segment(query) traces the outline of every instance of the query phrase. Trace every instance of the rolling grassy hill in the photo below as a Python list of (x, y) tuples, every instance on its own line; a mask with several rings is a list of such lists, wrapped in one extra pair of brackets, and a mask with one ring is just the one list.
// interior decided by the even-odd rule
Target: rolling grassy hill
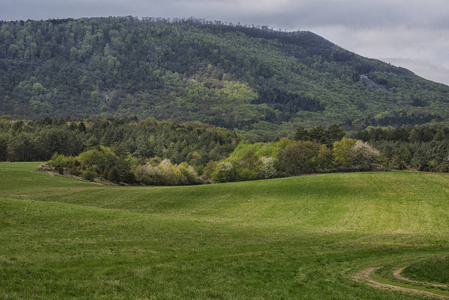
[(2, 163), (0, 169), (0, 298), (5, 299), (15, 298), (144, 299), (202, 299), (206, 298), (233, 299), (292, 298), (309, 299), (419, 299), (423, 296), (378, 289), (351, 279), (352, 275), (367, 267), (400, 264), (417, 258), (443, 256), (449, 249), (448, 174), (408, 172), (324, 174), (272, 180), (185, 187), (108, 187), (35, 172), (38, 163)]

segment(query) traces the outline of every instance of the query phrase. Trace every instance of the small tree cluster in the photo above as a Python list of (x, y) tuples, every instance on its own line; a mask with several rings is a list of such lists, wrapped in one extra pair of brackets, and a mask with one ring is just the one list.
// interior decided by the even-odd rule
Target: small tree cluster
[(248, 149), (239, 157), (231, 157), (218, 163), (214, 171), (211, 176), (212, 182), (224, 182), (241, 181), (263, 179), (278, 177), (278, 172), (276, 166), (276, 160), (272, 157), (258, 156), (254, 148), (248, 145)]
[(317, 161), (317, 157), (319, 153), (320, 148), (320, 144), (316, 142), (308, 141), (299, 141), (289, 145), (281, 151), (279, 151), (277, 159), (278, 159), (279, 171), (286, 174), (290, 176), (298, 175), (306, 173), (311, 173), (315, 172), (318, 168)]
[[(256, 144), (243, 144), (238, 146), (229, 159), (218, 162), (212, 175), (212, 182), (227, 182), (279, 177), (280, 176), (293, 176), (310, 173), (317, 173), (341, 171), (365, 171), (377, 169), (380, 159), (380, 155), (378, 151), (368, 144), (354, 139), (343, 138), (333, 143), (331, 147), (314, 140), (299, 140), (283, 139), (270, 145)], [(260, 156), (263, 154), (268, 156)]]
[(203, 183), (193, 167), (184, 162), (178, 165), (171, 163), (169, 159), (164, 159), (157, 165), (147, 164), (142, 166), (138, 166), (135, 172), (137, 181), (142, 183), (146, 185), (190, 185), (199, 184)]
[(49, 161), (49, 163), (59, 174), (70, 173), (73, 168), (76, 167), (76, 159), (72, 156), (68, 156), (60, 154), (55, 153)]
[(271, 143), (243, 143), (237, 146), (231, 156), (218, 162), (210, 161), (202, 170), (201, 177), (194, 168), (185, 162), (174, 164), (168, 159), (152, 158), (144, 165), (138, 165), (137, 160), (127, 152), (119, 147), (113, 149), (102, 146), (96, 146), (82, 153), (76, 157), (54, 154), (49, 164), (52, 168), (62, 174), (80, 175), (86, 180), (92, 181), (99, 177), (114, 183), (140, 183), (146, 185), (189, 185), (207, 183), (210, 179), (214, 182), (226, 182), (265, 179), (286, 176), (294, 176), (309, 173), (317, 173), (341, 171), (363, 171), (376, 169), (380, 159), (380, 153), (367, 143), (346, 138), (340, 140), (333, 143), (332, 147), (309, 140), (295, 140), (284, 138), (277, 142)]
[(55, 170), (62, 174), (81, 175), (85, 180), (94, 181), (95, 178), (101, 178), (116, 183), (124, 182), (125, 183), (134, 183), (135, 181), (134, 175), (132, 171), (132, 157), (118, 157), (110, 148), (102, 146), (98, 146), (82, 153), (76, 157), (59, 154), (55, 153), (52, 158), (48, 163)]
[(334, 163), (338, 170), (343, 171), (368, 171), (377, 169), (380, 165), (381, 159), (380, 152), (374, 148), (366, 142), (359, 141), (352, 139), (344, 138), (340, 141), (334, 143), (333, 151)]

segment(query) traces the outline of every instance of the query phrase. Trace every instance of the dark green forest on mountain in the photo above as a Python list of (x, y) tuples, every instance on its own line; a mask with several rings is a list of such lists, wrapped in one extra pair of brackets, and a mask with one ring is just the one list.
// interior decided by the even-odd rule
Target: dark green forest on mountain
[(97, 116), (106, 118), (135, 116), (139, 119), (154, 118), (158, 120), (197, 121), (235, 130), (252, 138), (265, 140), (293, 134), (298, 125), (309, 127), (338, 123), (349, 129), (363, 129), (367, 126), (412, 125), (444, 121), (448, 119), (449, 103), (449, 87), (422, 79), (408, 70), (356, 55), (337, 46), (317, 35), (306, 31), (288, 32), (276, 31), (264, 26), (259, 27), (191, 19), (163, 19), (123, 17), (0, 22), (0, 114), (26, 119)]

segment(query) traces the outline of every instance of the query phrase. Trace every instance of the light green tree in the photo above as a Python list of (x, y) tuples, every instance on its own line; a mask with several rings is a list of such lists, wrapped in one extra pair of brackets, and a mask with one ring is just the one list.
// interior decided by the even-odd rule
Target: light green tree
[(338, 166), (348, 166), (352, 163), (351, 158), (351, 150), (352, 146), (356, 143), (356, 140), (343, 137), (341, 141), (337, 142), (334, 142), (333, 147), (333, 155), (334, 163)]

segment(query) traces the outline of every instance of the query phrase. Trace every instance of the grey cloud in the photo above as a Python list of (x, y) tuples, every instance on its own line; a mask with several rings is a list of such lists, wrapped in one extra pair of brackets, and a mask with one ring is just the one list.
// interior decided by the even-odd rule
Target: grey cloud
[(0, 20), (22, 20), (33, 19), (35, 20), (55, 18), (66, 18), (71, 17), (75, 18), (84, 17), (123, 16), (131, 15), (134, 16), (155, 16), (170, 17), (171, 13), (176, 13), (180, 14), (173, 5), (177, 1), (152, 1), (132, 0), (128, 1), (118, 0), (91, 0), (93, 1), (81, 0), (72, 1), (64, 0), (57, 1), (49, 0), (1, 0), (0, 7)]
[(197, 17), (252, 24), (273, 25), (289, 29), (320, 26), (344, 26), (356, 28), (382, 27), (395, 26), (400, 24), (412, 27), (417, 26), (446, 26), (449, 18), (449, 7), (445, 0), (409, 1), (401, 0), (391, 1), (383, 0), (371, 1), (349, 0), (320, 0), (316, 1), (304, 0), (192, 0), (152, 0), (148, 1), (142, 0), (89, 0), (66, 1), (38, 0), (2, 0), (0, 7), (0, 19), (8, 20), (23, 19), (43, 19), (59, 17), (68, 17), (126, 15), (165, 17)]
[(384, 61), (389, 62), (394, 65), (404, 67), (414, 71), (418, 75), (433, 81), (445, 84), (449, 84), (449, 69), (441, 65), (436, 65), (424, 60), (416, 59), (391, 58), (383, 58)]
[(274, 21), (279, 25), (290, 28), (294, 26), (334, 26), (339, 25), (358, 28), (395, 26), (401, 24), (409, 27), (432, 26), (437, 26), (449, 17), (449, 9), (444, 0), (416, 1), (407, 1), (403, 0), (391, 1), (380, 0), (376, 1), (344, 0), (300, 1), (287, 0), (275, 1), (256, 1), (252, 0), (240, 1), (223, 1), (198, 0), (189, 2), (179, 1), (180, 6), (190, 14), (213, 15), (222, 19), (231, 19), (240, 18), (244, 22), (262, 23), (267, 20)]
[(449, 36), (449, 28), (434, 30), (436, 29), (429, 30), (424, 28), (414, 29), (403, 26), (393, 27), (361, 29), (350, 28), (343, 26), (328, 26), (324, 27), (314, 27), (310, 30), (336, 43), (342, 47), (363, 56), (385, 60), (409, 69), (419, 75), (442, 83), (449, 84), (449, 41), (446, 36)]

